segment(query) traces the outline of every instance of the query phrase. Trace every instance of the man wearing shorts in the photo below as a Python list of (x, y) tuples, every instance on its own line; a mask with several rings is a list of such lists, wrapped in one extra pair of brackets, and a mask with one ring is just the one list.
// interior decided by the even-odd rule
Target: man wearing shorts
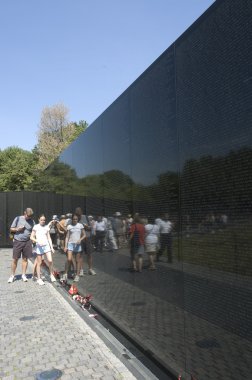
[(11, 269), (12, 273), (8, 280), (8, 283), (12, 283), (15, 279), (15, 274), (17, 266), (18, 260), (22, 257), (22, 281), (27, 282), (26, 272), (28, 263), (28, 259), (32, 257), (32, 243), (30, 239), (31, 234), (33, 227), (36, 224), (32, 218), (33, 214), (33, 210), (30, 208), (26, 208), (22, 216), (17, 216), (14, 220), (9, 230), (14, 234), (13, 245), (13, 259)]

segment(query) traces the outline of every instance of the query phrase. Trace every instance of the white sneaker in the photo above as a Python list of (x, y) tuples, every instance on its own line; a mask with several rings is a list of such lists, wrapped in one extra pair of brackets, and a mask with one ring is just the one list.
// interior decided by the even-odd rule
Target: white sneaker
[(81, 277), (84, 276), (84, 270), (82, 268), (80, 271), (80, 275)]
[(67, 281), (68, 277), (66, 273), (64, 273), (61, 278), (62, 281)]
[(14, 282), (15, 278), (15, 276), (13, 275), (11, 275), (8, 280), (8, 283), (10, 283)]
[(74, 278), (74, 282), (78, 282), (79, 280), (79, 276), (77, 274)]
[(89, 269), (89, 272), (88, 270), (89, 275), (96, 275), (96, 273), (93, 269)]
[(44, 285), (45, 284), (43, 280), (40, 278), (37, 280), (37, 283), (40, 285)]
[(22, 278), (23, 282), (27, 282), (28, 280), (25, 274), (22, 274)]
[(56, 282), (57, 281), (54, 275), (52, 273), (50, 276), (51, 282)]

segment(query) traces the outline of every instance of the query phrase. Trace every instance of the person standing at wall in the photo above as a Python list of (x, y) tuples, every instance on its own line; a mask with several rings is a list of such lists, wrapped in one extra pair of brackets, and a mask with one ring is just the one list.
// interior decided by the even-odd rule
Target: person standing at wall
[(18, 260), (22, 257), (22, 280), (25, 282), (29, 281), (26, 276), (26, 272), (28, 263), (28, 259), (32, 257), (32, 242), (30, 238), (33, 228), (35, 224), (34, 220), (32, 218), (33, 214), (33, 210), (30, 208), (26, 208), (22, 216), (17, 216), (13, 221), (11, 225), (10, 230), (14, 235), (13, 242), (13, 259), (11, 269), (11, 275), (8, 280), (8, 283), (12, 283), (15, 279), (15, 274), (17, 266)]
[(40, 286), (45, 284), (41, 278), (41, 266), (44, 255), (46, 255), (47, 260), (49, 268), (51, 282), (55, 282), (56, 280), (53, 274), (53, 270), (52, 255), (54, 252), (53, 246), (50, 234), (50, 225), (45, 225), (46, 219), (43, 213), (39, 218), (39, 223), (34, 226), (32, 232), (31, 237), (31, 241), (37, 245), (35, 246), (36, 252), (36, 258), (34, 262), (33, 274), (33, 278), (36, 270), (37, 274), (37, 282)]

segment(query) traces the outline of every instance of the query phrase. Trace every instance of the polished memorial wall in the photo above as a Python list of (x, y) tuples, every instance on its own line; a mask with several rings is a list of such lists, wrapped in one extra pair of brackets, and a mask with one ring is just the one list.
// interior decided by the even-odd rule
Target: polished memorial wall
[(218, 0), (129, 87), (80, 137), (68, 147), (48, 170), (47, 175), (64, 184), (62, 191), (70, 195), (85, 197), (85, 214), (111, 216), (120, 211), (123, 217), (138, 212), (145, 217), (160, 217), (167, 211), (173, 224), (172, 238), (173, 262), (167, 263), (167, 251), (160, 258), (156, 271), (148, 271), (148, 256), (144, 254), (144, 267), (142, 273), (133, 273), (128, 270), (130, 263), (129, 249), (126, 240), (116, 252), (93, 253), (96, 276), (86, 276), (82, 286), (83, 291), (93, 293), (96, 307), (101, 310), (158, 362), (176, 374), (191, 375), (196, 379), (249, 379), (252, 367), (252, 183), (252, 2), (248, 0)]

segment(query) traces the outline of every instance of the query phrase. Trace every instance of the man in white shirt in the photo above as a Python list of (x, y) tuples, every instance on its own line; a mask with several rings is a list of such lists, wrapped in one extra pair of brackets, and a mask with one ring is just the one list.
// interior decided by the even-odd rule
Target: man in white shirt
[(96, 250), (101, 252), (102, 253), (103, 251), (105, 238), (106, 232), (106, 223), (102, 216), (98, 216), (97, 219), (97, 220), (94, 225), (95, 235), (95, 242)]
[(172, 263), (172, 233), (171, 235), (173, 225), (171, 221), (169, 221), (169, 217), (168, 213), (165, 213), (163, 219), (159, 222), (160, 232), (160, 249), (157, 256), (157, 261), (159, 261), (159, 258), (165, 251), (167, 248), (167, 252), (168, 260), (167, 258), (168, 263)]

